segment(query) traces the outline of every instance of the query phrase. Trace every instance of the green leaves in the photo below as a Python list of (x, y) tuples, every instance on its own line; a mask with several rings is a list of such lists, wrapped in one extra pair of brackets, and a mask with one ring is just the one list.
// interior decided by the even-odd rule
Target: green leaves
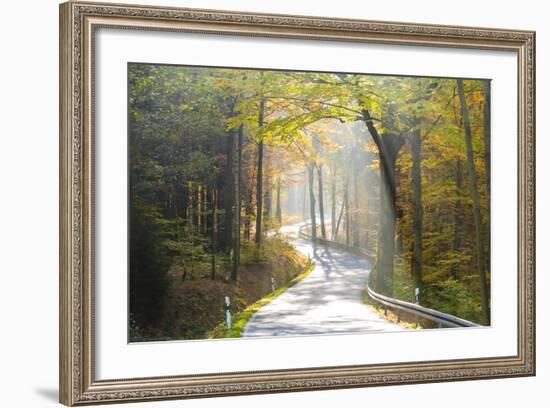
[[(379, 174), (381, 146), (392, 146), (394, 141), (408, 140), (411, 133), (419, 131), (421, 140), (422, 200), (424, 218), (423, 245), (426, 279), (434, 287), (433, 304), (448, 294), (467, 295), (462, 283), (473, 263), (472, 242), (471, 200), (465, 192), (469, 186), (465, 170), (457, 171), (457, 164), (466, 160), (463, 124), (456, 92), (456, 79), (217, 68), (208, 68), (130, 64), (128, 68), (131, 197), (142, 219), (135, 222), (135, 228), (162, 259), (167, 252), (199, 257), (204, 248), (216, 252), (215, 245), (204, 242), (205, 224), (203, 216), (200, 232), (198, 216), (211, 215), (216, 204), (220, 236), (226, 232), (225, 219), (231, 208), (224, 209), (229, 194), (227, 173), (236, 147), (230, 144), (239, 133), (242, 186), (239, 193), (245, 206), (243, 219), (249, 223), (256, 218), (258, 142), (265, 150), (263, 181), (267, 190), (272, 189), (274, 180), (282, 179), (284, 183), (302, 183), (304, 167), (319, 169), (326, 164), (331, 166), (330, 174), (336, 174), (334, 194), (339, 208), (349, 162), (363, 157), (356, 181), (367, 197), (364, 201), (358, 200), (357, 214), (369, 214), (367, 229), (378, 232), (381, 209)], [(395, 183), (397, 191), (398, 233), (403, 240), (404, 259), (410, 262), (412, 211), (410, 178), (412, 163), (410, 144), (400, 145), (395, 170)], [(484, 173), (483, 112), (482, 80), (463, 80), (471, 124), (475, 169), (480, 175)], [(151, 268), (143, 274), (159, 277), (166, 273), (166, 263), (147, 258), (143, 261)], [(481, 189), (483, 212), (488, 213), (486, 193)], [(369, 130), (381, 138), (375, 144)], [(456, 223), (461, 229), (455, 238)], [(213, 204), (215, 194), (219, 201)]]

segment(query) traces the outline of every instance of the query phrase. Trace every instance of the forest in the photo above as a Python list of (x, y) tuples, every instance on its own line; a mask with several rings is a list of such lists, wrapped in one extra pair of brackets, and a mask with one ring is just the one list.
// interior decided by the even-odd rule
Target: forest
[(421, 305), (489, 326), (490, 320), (490, 80), (179, 66), (132, 63), (128, 64), (129, 163), (129, 336), (131, 341), (203, 338), (224, 319), (224, 296), (230, 296), (236, 313), (306, 272), (311, 262), (294, 250), (291, 239), (280, 233), (281, 226), (307, 223), (313, 242), (334, 241), (372, 254), (377, 259), (370, 282), (380, 294), (414, 302), (417, 287)]

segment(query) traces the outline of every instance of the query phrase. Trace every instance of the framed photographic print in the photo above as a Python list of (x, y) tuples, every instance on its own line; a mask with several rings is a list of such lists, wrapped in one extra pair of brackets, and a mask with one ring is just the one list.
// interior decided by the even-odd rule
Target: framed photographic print
[(68, 1), (60, 6), (60, 398), (67, 405), (307, 390), (535, 375), (535, 166), (535, 33), (530, 31), (426, 25)]

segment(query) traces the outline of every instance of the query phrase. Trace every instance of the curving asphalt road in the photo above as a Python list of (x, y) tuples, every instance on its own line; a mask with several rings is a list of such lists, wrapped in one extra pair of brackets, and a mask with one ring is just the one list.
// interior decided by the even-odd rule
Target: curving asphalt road
[(340, 250), (319, 246), (315, 249), (311, 242), (297, 238), (299, 225), (282, 227), (282, 232), (290, 235), (297, 250), (315, 261), (315, 268), (306, 278), (289, 289), (257, 312), (246, 325), (243, 333), (243, 337), (264, 336), (278, 336), (370, 332), (405, 330), (402, 326), (396, 325), (381, 318), (362, 302), (363, 293), (371, 266), (367, 260)]

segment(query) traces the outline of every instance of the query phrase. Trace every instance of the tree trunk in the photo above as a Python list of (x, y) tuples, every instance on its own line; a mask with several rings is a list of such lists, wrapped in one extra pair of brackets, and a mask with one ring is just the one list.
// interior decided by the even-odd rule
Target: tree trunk
[(334, 240), (338, 241), (338, 235), (344, 211), (345, 206), (345, 202), (343, 199), (342, 202), (338, 218), (335, 230), (334, 236)]
[(189, 233), (193, 231), (193, 186), (192, 182), (189, 181), (187, 185), (188, 196), (187, 205), (186, 215), (188, 226), (188, 231)]
[(355, 155), (352, 166), (353, 166), (353, 171), (352, 175), (353, 179), (353, 214), (352, 218), (353, 230), (353, 247), (360, 247), (360, 240), (359, 219), (360, 221), (359, 212), (359, 202), (358, 181), (359, 165), (358, 167), (359, 153), (359, 146), (356, 145), (355, 150)]
[(225, 212), (223, 242), (222, 249), (227, 252), (231, 251), (233, 247), (233, 243), (234, 231), (233, 233), (235, 196), (234, 192), (235, 178), (235, 134), (232, 130), (228, 132), (226, 140), (226, 160), (224, 193), (224, 208)]
[[(245, 212), (244, 229), (244, 237), (248, 243), (251, 241), (251, 237), (252, 219), (254, 215), (253, 207), (254, 189), (254, 182), (248, 182), (245, 184), (246, 190)], [(256, 176), (255, 171), (255, 166), (252, 166), (250, 177), (248, 179), (248, 175), (246, 175), (247, 179), (254, 180)], [(254, 154), (251, 160), (253, 162), (256, 162), (256, 157)]]
[[(456, 185), (456, 197), (454, 209), (454, 224), (453, 241), (452, 248), (455, 253), (459, 251), (462, 245), (461, 240), (461, 235), (462, 227), (461, 229), (462, 219), (462, 193), (463, 185), (462, 166), (462, 162), (459, 158), (456, 163), (455, 181)], [(453, 279), (458, 280), (458, 270), (459, 264), (454, 264), (452, 270), (452, 275)]]
[(491, 92), (490, 87), (491, 85), (489, 80), (485, 80), (483, 84), (484, 103), (483, 106), (484, 146), (484, 158), (485, 172), (487, 195), (488, 199), (488, 203), (490, 203), (491, 186), (490, 182), (491, 178), (491, 157), (490, 153), (491, 149)]
[(281, 198), (281, 178), (279, 175), (277, 179), (276, 192), (276, 221), (279, 228), (282, 224), (282, 219)]
[(364, 219), (363, 221), (365, 226), (364, 245), (363, 247), (368, 251), (371, 249), (370, 242), (370, 227), (369, 229), (370, 223), (370, 206), (372, 205), (371, 196), (371, 190), (368, 188), (371, 187), (369, 177), (370, 169), (367, 168), (365, 174), (366, 181), (365, 186)]
[[(256, 245), (260, 246), (262, 239), (262, 222), (263, 190), (263, 167), (264, 145), (263, 140), (260, 140), (258, 144), (258, 156), (257, 169), (256, 192), (256, 230), (255, 241)], [(264, 114), (265, 101), (262, 99), (260, 102), (258, 120), (258, 127), (263, 126)]]
[(396, 161), (400, 150), (404, 143), (404, 138), (400, 135), (386, 134), (382, 138), (374, 125), (374, 124), (369, 112), (366, 109), (363, 113), (365, 122), (370, 134), (378, 148), (380, 161), (380, 224), (378, 238), (377, 265), (376, 269), (375, 282), (376, 290), (390, 297), (393, 295), (393, 261), (395, 249), (396, 214), (396, 190), (395, 167)]
[(308, 207), (308, 180), (308, 175), (307, 168), (304, 174), (303, 197), (302, 208), (303, 217), (304, 223), (307, 219)]
[(243, 125), (241, 125), (238, 130), (234, 161), (237, 164), (234, 167), (234, 200), (235, 204), (233, 232), (233, 253), (231, 275), (231, 279), (233, 282), (237, 282), (239, 263), (240, 265), (241, 217), (241, 188), (242, 156), (243, 134)]
[(336, 167), (335, 163), (332, 163), (331, 168), (331, 239), (334, 240), (336, 239), (335, 235), (336, 217)]
[(319, 201), (320, 222), (321, 232), (322, 239), (326, 239), (325, 216), (324, 218), (324, 207), (323, 184), (323, 165), (319, 164), (317, 167), (318, 181), (318, 185), (319, 189), (318, 193)]
[(470, 181), (470, 190), (473, 202), (473, 206), (476, 241), (476, 251), (477, 269), (480, 281), (481, 293), (482, 318), (481, 323), (484, 325), (490, 325), (490, 313), (488, 291), (485, 270), (485, 254), (483, 242), (483, 229), (481, 213), (480, 198), (478, 188), (477, 174), (475, 168), (470, 120), (464, 92), (463, 80), (457, 79), (457, 85), (461, 108), (466, 144), (467, 164)]
[(420, 130), (418, 129), (411, 134), (411, 148), (412, 162), (411, 177), (412, 195), (413, 219), (412, 223), (413, 233), (413, 249), (412, 266), (413, 278), (415, 286), (422, 294), (422, 278), (423, 238), (422, 234), (423, 228), (422, 184), (421, 181), (421, 143)]
[(350, 158), (348, 153), (347, 158), (345, 177), (344, 186), (344, 196), (345, 218), (345, 243), (348, 247), (350, 243), (350, 222), (349, 199), (349, 170), (350, 166), (349, 164)]
[(315, 204), (314, 181), (314, 165), (315, 164), (311, 163), (307, 165), (308, 179), (309, 191), (310, 209), (311, 231), (311, 239), (314, 244), (317, 240), (317, 232), (316, 230), (317, 226), (316, 221)]
[(272, 206), (272, 186), (270, 177), (266, 177), (265, 187), (266, 185), (265, 200), (264, 221), (264, 229), (268, 230), (271, 226)]
[(383, 165), (380, 172), (380, 226), (378, 252), (377, 257), (378, 261), (377, 266), (377, 289), (387, 295), (392, 297), (393, 291), (393, 261), (395, 249), (396, 213), (395, 192), (395, 188), (392, 182), (394, 179), (394, 174), (393, 163), (391, 168), (385, 170)]
[(216, 237), (217, 231), (217, 194), (214, 188), (211, 193), (212, 211), (211, 217), (212, 217), (210, 229), (211, 227), (211, 279), (215, 281), (216, 273), (216, 245), (217, 235)]
[[(490, 248), (491, 238), (491, 177), (491, 84), (489, 80), (485, 80), (483, 84), (484, 103), (483, 108), (484, 144), (484, 160), (485, 168), (486, 188), (488, 215), (486, 227), (486, 237), (485, 241), (487, 246), (487, 251), (486, 264), (487, 270), (490, 274), (491, 269), (490, 262), (491, 246)], [(488, 296), (490, 299), (490, 286), (488, 286)]]
[(196, 192), (197, 194), (196, 201), (197, 207), (196, 205), (197, 223), (197, 231), (199, 234), (202, 233), (202, 185), (198, 183)]
[(245, 241), (250, 241), (251, 239), (251, 221), (252, 213), (253, 213), (251, 201), (252, 199), (247, 197), (247, 199), (245, 203), (245, 208), (244, 213), (245, 211), (244, 229), (243, 233)]
[(208, 189), (207, 185), (203, 185), (202, 192), (202, 216), (203, 233), (206, 235), (208, 231), (207, 228), (208, 216), (207, 211), (208, 213), (208, 197), (207, 199), (208, 193)]

